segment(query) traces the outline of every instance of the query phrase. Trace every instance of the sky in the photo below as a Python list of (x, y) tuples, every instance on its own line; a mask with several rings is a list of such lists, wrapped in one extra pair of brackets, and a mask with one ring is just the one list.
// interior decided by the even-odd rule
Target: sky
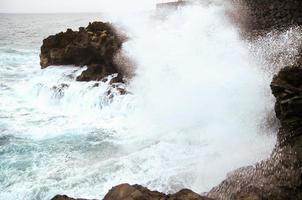
[(154, 8), (156, 3), (163, 0), (0, 0), (0, 13), (51, 13), (74, 12), (99, 12), (124, 11), (135, 11), (148, 10)]

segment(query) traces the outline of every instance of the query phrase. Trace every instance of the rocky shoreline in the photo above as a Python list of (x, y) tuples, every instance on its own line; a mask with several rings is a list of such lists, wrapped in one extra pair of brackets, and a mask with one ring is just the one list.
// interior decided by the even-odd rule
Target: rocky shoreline
[[(285, 66), (273, 79), (271, 83), (271, 90), (276, 99), (275, 110), (277, 118), (280, 120), (281, 126), (277, 134), (277, 143), (270, 158), (254, 165), (241, 168), (230, 173), (226, 179), (219, 185), (210, 190), (205, 196), (201, 196), (188, 189), (184, 189), (174, 194), (168, 195), (158, 192), (149, 190), (141, 186), (124, 184), (112, 188), (103, 200), (209, 200), (213, 199), (222, 200), (296, 200), (302, 199), (302, 68), (300, 59), (295, 66)], [(43, 45), (41, 49), (41, 64), (42, 68), (52, 65), (59, 65), (72, 64), (80, 66), (87, 65), (88, 69), (81, 74), (76, 80), (80, 81), (101, 80), (108, 75), (118, 73), (118, 81), (122, 81), (124, 77), (123, 73), (114, 62), (114, 55), (121, 49), (122, 41), (108, 23), (94, 22), (86, 28), (82, 28), (77, 32), (70, 30), (50, 37), (43, 41)], [(231, 0), (234, 9), (229, 13), (233, 20), (241, 29), (244, 37), (248, 38), (261, 36), (271, 31), (278, 31), (285, 30), (291, 27), (302, 25), (302, 2), (298, 0), (283, 1), (279, 0)], [(57, 195), (51, 200), (84, 200), (82, 199), (74, 199), (63, 195)], [(235, 15), (236, 11), (239, 15)]]
[[(121, 184), (112, 188), (106, 195), (103, 200), (183, 200), (181, 199), (190, 200), (214, 200), (212, 199), (207, 197), (203, 197), (196, 193), (188, 189), (184, 189), (174, 194), (170, 194), (168, 195), (155, 191), (151, 191), (146, 188), (142, 186), (138, 185)], [(86, 200), (84, 199), (74, 199), (64, 195), (57, 195), (51, 200)]]

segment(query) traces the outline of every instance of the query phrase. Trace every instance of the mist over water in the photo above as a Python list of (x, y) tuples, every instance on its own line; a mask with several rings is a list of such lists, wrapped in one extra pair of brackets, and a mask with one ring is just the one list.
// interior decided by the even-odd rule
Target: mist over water
[[(138, 133), (148, 137), (160, 138), (159, 140), (177, 144), (177, 148), (183, 149), (194, 147), (194, 152), (189, 151), (183, 153), (190, 156), (190, 162), (186, 167), (184, 173), (189, 171), (190, 177), (188, 182), (183, 181), (184, 186), (200, 191), (206, 191), (223, 179), (226, 173), (235, 168), (255, 162), (268, 156), (274, 144), (271, 129), (263, 129), (264, 122), (272, 109), (273, 101), (270, 95), (269, 85), (271, 78), (259, 65), (259, 61), (250, 50), (249, 45), (240, 39), (238, 31), (224, 17), (224, 8), (219, 5), (202, 6), (195, 5), (187, 7), (170, 14), (165, 20), (143, 19), (129, 19), (128, 31), (133, 33), (133, 39), (126, 44), (124, 49), (137, 63), (137, 75), (131, 83), (132, 91), (140, 98), (137, 116), (135, 128), (139, 129), (135, 135)], [(172, 150), (170, 157), (176, 157)], [(151, 130), (147, 135), (146, 126)], [(184, 177), (188, 177), (187, 173)]]
[[(268, 126), (267, 121), (273, 110), (273, 100), (269, 87), (273, 70), (267, 70), (268, 65), (255, 49), (262, 47), (262, 43), (252, 44), (241, 40), (238, 31), (224, 16), (224, 7), (218, 4), (188, 6), (163, 17), (153, 12), (131, 12), (88, 15), (64, 15), (6, 16), (0, 20), (2, 27), (9, 27), (13, 34), (1, 40), (0, 69), (1, 102), (0, 107), (0, 199), (48, 199), (57, 194), (66, 194), (70, 196), (101, 199), (112, 186), (122, 183), (140, 184), (162, 192), (174, 192), (184, 187), (190, 188), (199, 193), (207, 191), (224, 179), (227, 173), (239, 167), (252, 164), (268, 157), (275, 143), (275, 127)], [(111, 20), (130, 37), (123, 47), (123, 51), (135, 64), (135, 77), (125, 86), (130, 93), (126, 95), (117, 95), (112, 99), (105, 96), (109, 83), (100, 83), (100, 87), (95, 87), (95, 82), (75, 82), (75, 76), (83, 70), (72, 66), (58, 66), (39, 70), (39, 46), (42, 38), (68, 27), (86, 26), (88, 22), (95, 19)], [(28, 36), (24, 37), (23, 29), (31, 23), (35, 24), (32, 29), (26, 29)], [(20, 41), (15, 38), (23, 38), (22, 46)]]

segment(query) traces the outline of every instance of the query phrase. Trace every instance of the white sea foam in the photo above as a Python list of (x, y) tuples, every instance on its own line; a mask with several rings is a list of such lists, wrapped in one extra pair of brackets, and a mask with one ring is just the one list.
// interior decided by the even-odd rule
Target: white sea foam
[[(273, 108), (273, 102), (269, 87), (271, 75), (267, 75), (261, 63), (250, 51), (250, 45), (240, 39), (236, 29), (225, 19), (223, 7), (217, 3), (209, 5), (192, 5), (171, 13), (167, 16), (158, 18), (154, 13), (140, 13), (139, 17), (134, 12), (118, 15), (105, 15), (127, 31), (130, 39), (124, 44), (123, 50), (136, 64), (136, 75), (126, 87), (130, 94), (107, 98), (105, 94), (109, 83), (99, 83), (100, 87), (94, 87), (96, 82), (76, 82), (74, 77), (83, 70), (73, 67), (52, 67), (42, 70), (38, 70), (38, 57), (36, 52), (30, 57), (24, 55), (17, 59), (18, 68), (23, 70), (17, 81), (10, 77), (9, 89), (0, 95), (3, 99), (0, 109), (2, 120), (0, 126), (3, 130), (0, 142), (0, 175), (0, 199), (49, 199), (57, 193), (63, 193), (75, 197), (100, 198), (113, 186), (124, 182), (140, 184), (164, 192), (173, 192), (185, 186), (199, 192), (205, 192), (223, 180), (229, 171), (245, 165), (249, 165), (267, 157), (271, 151), (275, 142), (273, 130), (262, 125)], [(4, 73), (17, 73), (17, 70), (12, 67)], [(30, 58), (29, 62), (24, 62), (24, 58)], [(65, 83), (69, 87), (61, 87)], [(0, 83), (6, 84), (7, 80)]]

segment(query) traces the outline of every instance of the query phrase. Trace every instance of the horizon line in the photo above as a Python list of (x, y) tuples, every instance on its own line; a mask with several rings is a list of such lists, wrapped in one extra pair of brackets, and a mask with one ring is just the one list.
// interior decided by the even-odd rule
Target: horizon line
[[(103, 14), (110, 13), (112, 12), (104, 11), (79, 11), (73, 12), (67, 11), (65, 12), (0, 12), (0, 14), (13, 14), (11, 15), (16, 14), (16, 15), (19, 14), (25, 14), (23, 15), (29, 14), (27, 15), (34, 14)], [(141, 12), (152, 11), (156, 9), (148, 9), (148, 10), (132, 11), (130, 12)]]

